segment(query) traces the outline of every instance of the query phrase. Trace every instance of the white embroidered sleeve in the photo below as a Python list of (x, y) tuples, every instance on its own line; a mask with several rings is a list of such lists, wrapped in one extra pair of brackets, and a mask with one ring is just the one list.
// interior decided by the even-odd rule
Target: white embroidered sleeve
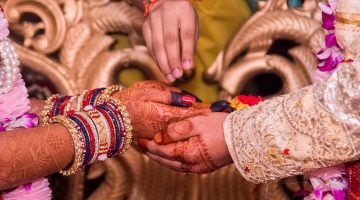
[(256, 106), (230, 114), (224, 122), (225, 139), (234, 162), (240, 172), (247, 180), (258, 183), (273, 179), (302, 174), (307, 171), (330, 166), (360, 158), (360, 65), (355, 66), (350, 63), (343, 63), (328, 81), (305, 88), (295, 93), (274, 98), (270, 100), (263, 102)]

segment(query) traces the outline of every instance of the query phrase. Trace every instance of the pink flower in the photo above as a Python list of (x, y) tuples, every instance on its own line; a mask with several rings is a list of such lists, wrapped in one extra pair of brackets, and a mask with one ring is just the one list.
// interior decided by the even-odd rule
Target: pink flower
[(346, 179), (346, 173), (343, 166), (342, 165), (336, 166), (317, 170), (309, 174), (311, 183), (314, 189), (312, 193), (304, 200), (321, 200), (332, 197), (331, 199), (340, 200), (345, 200), (347, 192), (348, 186)]
[(8, 130), (10, 130), (21, 127), (26, 128), (32, 128), (37, 126), (38, 124), (38, 118), (36, 114), (32, 113), (27, 113), (23, 115), (10, 123), (6, 128)]
[(43, 178), (35, 181), (30, 184), (28, 184), (21, 186), (10, 192), (7, 192), (3, 194), (4, 199), (9, 200), (14, 200), (33, 199), (50, 200), (52, 195), (51, 190), (49, 187), (49, 183), (47, 179)]
[(323, 22), (322, 27), (327, 30), (333, 30), (335, 29), (335, 25), (334, 27), (336, 16), (335, 11), (335, 7), (337, 3), (338, 2), (332, 1), (327, 4), (321, 2), (318, 4), (322, 12), (322, 20)]
[(0, 132), (6, 131), (6, 128), (4, 126), (0, 125)]
[(334, 33), (330, 33), (325, 36), (325, 47), (321, 49), (317, 55), (318, 61), (319, 61), (318, 68), (321, 71), (331, 71), (335, 69), (344, 59), (343, 53), (342, 52), (337, 42), (336, 37)]
[(0, 123), (4, 121), (6, 119), (12, 121), (21, 116), (30, 110), (30, 109), (27, 90), (24, 81), (20, 78), (15, 84), (14, 88), (9, 91), (8, 93), (0, 95)]
[(6, 18), (5, 19), (4, 14), (1, 10), (0, 12), (0, 39), (3, 39), (8, 36), (10, 32), (9, 31), (8, 26), (8, 22)]

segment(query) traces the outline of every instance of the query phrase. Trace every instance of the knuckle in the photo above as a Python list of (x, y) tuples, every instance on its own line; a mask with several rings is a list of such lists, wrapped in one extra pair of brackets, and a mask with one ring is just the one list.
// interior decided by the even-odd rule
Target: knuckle
[(177, 43), (178, 41), (178, 36), (177, 38), (176, 34), (170, 33), (165, 33), (164, 36), (164, 41), (166, 45), (172, 45)]
[(161, 51), (163, 48), (162, 43), (158, 40), (153, 40), (153, 45), (152, 43), (153, 47), (152, 45), (153, 51), (155, 51), (157, 53)]
[(182, 38), (188, 40), (193, 40), (195, 35), (194, 31), (193, 30), (185, 29), (187, 30), (183, 30), (182, 33)]

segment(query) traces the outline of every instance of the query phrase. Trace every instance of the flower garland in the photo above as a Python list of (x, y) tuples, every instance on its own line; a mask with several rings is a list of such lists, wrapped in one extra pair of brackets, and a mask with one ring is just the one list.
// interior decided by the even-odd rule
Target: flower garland
[[(335, 70), (340, 63), (344, 61), (344, 56), (342, 51), (336, 40), (336, 36), (334, 32), (335, 26), (335, 17), (336, 19), (335, 9), (337, 4), (337, 0), (329, 0), (327, 4), (320, 2), (319, 6), (322, 12), (322, 18), (323, 22), (322, 26), (327, 33), (325, 36), (325, 47), (322, 48), (317, 55), (318, 61), (318, 65), (317, 69), (314, 74), (313, 79), (315, 83), (321, 82), (327, 80)], [(331, 167), (323, 169), (317, 170), (308, 174), (311, 183), (313, 187), (313, 191), (306, 197), (303, 199), (308, 200), (319, 200), (328, 199), (343, 200), (347, 198), (348, 184), (346, 175), (346, 171), (344, 165), (338, 165), (340, 166)]]
[(315, 83), (321, 82), (329, 78), (337, 66), (344, 60), (344, 56), (342, 51), (337, 42), (336, 37), (334, 32), (335, 28), (335, 17), (336, 19), (335, 9), (337, 4), (337, 0), (330, 0), (327, 4), (320, 2), (319, 6), (322, 12), (322, 16), (323, 22), (322, 27), (327, 33), (325, 36), (325, 43), (323, 48), (319, 51), (317, 55), (318, 61), (318, 67), (315, 73), (313, 79)]
[[(4, 15), (2, 8), (1, 7), (0, 14), (0, 54), (1, 58), (0, 73), (0, 132), (11, 130), (18, 128), (31, 128), (38, 125), (38, 119), (36, 115), (28, 112), (31, 110), (26, 87), (19, 71), (19, 64), (18, 55), (8, 36), (9, 35), (8, 22)], [(43, 178), (32, 183), (26, 184), (15, 189), (7, 192), (0, 193), (0, 200), (40, 199), (51, 199), (51, 190), (49, 187), (49, 183), (47, 179)]]

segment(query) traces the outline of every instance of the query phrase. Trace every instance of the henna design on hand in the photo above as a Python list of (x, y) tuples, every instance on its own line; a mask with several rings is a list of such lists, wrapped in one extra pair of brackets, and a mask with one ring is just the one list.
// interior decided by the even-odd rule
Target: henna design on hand
[(65, 127), (57, 124), (51, 126), (17, 130), (5, 132), (0, 135), (0, 190), (8, 189), (16, 186), (30, 182), (35, 179), (46, 176), (65, 168), (72, 161), (74, 153), (73, 143), (70, 135)]
[(132, 120), (133, 131), (135, 137), (153, 138), (155, 134), (166, 128), (167, 124), (172, 120), (180, 120), (192, 116), (203, 114), (209, 112), (208, 108), (204, 109), (188, 108), (182, 108), (169, 106), (151, 102), (133, 101), (125, 101), (124, 103), (127, 109)]
[(168, 125), (167, 129), (164, 129), (162, 133), (159, 134), (161, 135), (160, 138), (162, 140), (156, 140), (156, 138), (154, 138), (155, 142), (159, 144), (168, 144), (176, 141), (183, 140), (190, 137), (190, 135), (193, 130), (193, 124), (188, 120), (183, 120), (177, 123), (172, 123), (170, 122), (174, 120), (169, 120), (170, 125)]
[(186, 141), (181, 141), (177, 143), (171, 155), (178, 161), (184, 163), (180, 169), (180, 170), (184, 172), (199, 173), (209, 173), (215, 171), (217, 167), (208, 152), (207, 146), (206, 145), (201, 138), (202, 137), (196, 136), (198, 137), (193, 137)]
[(136, 88), (143, 89), (145, 88), (159, 90), (165, 91), (176, 92), (180, 93), (181, 91), (181, 90), (175, 87), (173, 87), (165, 83), (159, 81), (147, 80), (145, 81), (137, 82), (131, 85), (131, 88)]

